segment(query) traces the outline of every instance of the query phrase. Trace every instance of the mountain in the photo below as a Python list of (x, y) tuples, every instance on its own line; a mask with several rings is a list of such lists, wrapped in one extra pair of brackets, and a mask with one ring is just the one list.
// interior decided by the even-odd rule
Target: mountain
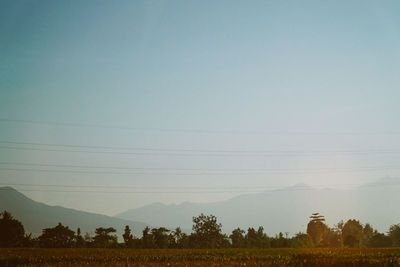
[(119, 235), (122, 233), (125, 226), (129, 225), (135, 235), (141, 236), (141, 231), (147, 226), (145, 223), (103, 215), (92, 213), (56, 206), (51, 206), (31, 200), (21, 193), (10, 187), (0, 187), (0, 211), (6, 210), (11, 212), (12, 216), (22, 222), (27, 233), (31, 233), (36, 236), (41, 234), (43, 228), (54, 227), (60, 222), (64, 225), (69, 226), (70, 229), (75, 230), (80, 226), (82, 233), (93, 233), (97, 227), (114, 227)]
[(173, 204), (169, 205), (157, 203), (119, 213), (116, 217), (133, 220), (145, 221), (153, 225), (160, 226), (172, 227), (180, 226), (185, 229), (191, 229), (193, 216), (197, 216), (202, 213), (215, 215), (222, 224), (224, 232), (229, 233), (236, 227), (243, 228), (263, 226), (268, 235), (274, 235), (280, 232), (288, 232), (292, 234), (301, 231), (305, 231), (311, 214), (317, 211), (325, 216), (328, 224), (332, 226), (341, 220), (354, 218), (359, 220), (363, 223), (369, 223), (380, 231), (386, 232), (390, 225), (400, 223), (400, 210), (397, 205), (400, 201), (400, 179), (386, 178), (370, 184), (366, 184), (352, 189), (318, 189), (302, 184), (277, 190), (268, 191), (261, 193), (241, 195), (225, 201), (204, 204), (184, 202), (178, 205)]

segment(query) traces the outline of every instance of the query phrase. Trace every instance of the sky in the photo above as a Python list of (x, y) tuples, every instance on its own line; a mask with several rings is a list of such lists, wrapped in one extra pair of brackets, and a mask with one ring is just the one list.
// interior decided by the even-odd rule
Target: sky
[(384, 177), (399, 177), (400, 127), (398, 118), (400, 93), (400, 1), (125, 1), (105, 1), (0, 1), (0, 181), (2, 185), (11, 185), (33, 199), (51, 204), (112, 215), (133, 208), (156, 202), (169, 203), (219, 201), (245, 192), (304, 183), (319, 187), (346, 186), (371, 182)]

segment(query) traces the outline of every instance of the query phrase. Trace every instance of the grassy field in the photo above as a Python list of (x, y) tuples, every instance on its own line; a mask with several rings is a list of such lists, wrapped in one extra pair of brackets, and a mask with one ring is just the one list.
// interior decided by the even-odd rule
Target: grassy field
[(387, 249), (244, 249), (198, 250), (146, 250), (124, 249), (0, 249), (0, 266), (400, 266), (400, 248), (389, 248)]

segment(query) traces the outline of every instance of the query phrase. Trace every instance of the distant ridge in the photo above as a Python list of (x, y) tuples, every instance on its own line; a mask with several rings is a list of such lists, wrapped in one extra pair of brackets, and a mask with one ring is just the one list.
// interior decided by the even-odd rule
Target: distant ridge
[(400, 201), (400, 179), (386, 177), (375, 182), (366, 184), (352, 189), (337, 189), (331, 188), (317, 189), (305, 184), (299, 184), (292, 186), (260, 193), (241, 195), (228, 200), (212, 203), (194, 203), (186, 202), (176, 205), (167, 205), (156, 203), (117, 214), (116, 217), (144, 221), (156, 226), (161, 226), (171, 227), (180, 226), (185, 229), (190, 229), (192, 225), (192, 217), (202, 213), (210, 213), (216, 216), (222, 224), (224, 232), (229, 233), (236, 227), (243, 228), (263, 226), (266, 232), (271, 235), (284, 231), (294, 234), (300, 231), (305, 231), (310, 215), (316, 211), (327, 217), (327, 222), (332, 226), (341, 220), (346, 220), (352, 218), (358, 219), (363, 223), (371, 223), (373, 227), (383, 232), (387, 231), (390, 225), (400, 223), (400, 210), (397, 205)]
[(27, 233), (31, 233), (35, 235), (40, 235), (43, 228), (52, 227), (60, 222), (75, 231), (80, 226), (82, 233), (93, 233), (96, 227), (114, 227), (120, 236), (126, 224), (129, 225), (133, 231), (137, 236), (141, 236), (141, 232), (147, 225), (147, 224), (140, 222), (87, 212), (56, 206), (52, 206), (34, 201), (11, 187), (0, 187), (0, 211), (8, 210), (14, 217), (22, 222)]

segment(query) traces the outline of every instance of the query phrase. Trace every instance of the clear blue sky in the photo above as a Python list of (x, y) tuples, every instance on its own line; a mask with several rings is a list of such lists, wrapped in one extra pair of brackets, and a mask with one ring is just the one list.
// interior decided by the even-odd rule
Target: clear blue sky
[[(238, 168), (249, 169), (272, 168), (356, 168), (398, 165), (398, 153), (350, 155), (339, 152), (354, 150), (399, 149), (400, 77), (400, 1), (103, 1), (0, 1), (0, 119), (23, 120), (41, 122), (78, 123), (84, 126), (68, 126), (0, 121), (0, 141), (34, 142), (38, 143), (159, 148), (174, 149), (300, 151), (330, 150), (338, 153), (268, 157), (236, 156), (165, 156), (113, 155), (20, 150), (0, 148), (0, 160), (4, 162), (159, 168)], [(302, 182), (313, 184), (363, 183), (387, 176), (398, 176), (400, 171), (389, 169), (373, 172), (272, 174), (241, 176), (196, 176), (118, 175), (24, 172), (2, 169), (0, 179), (4, 183), (170, 186), (248, 186), (287, 185)], [(233, 194), (172, 194), (90, 195), (70, 193), (26, 192), (37, 200), (111, 214), (152, 202), (209, 201), (227, 198)], [(86, 127), (95, 124), (117, 128)], [(161, 131), (156, 129), (185, 130), (189, 131)]]

